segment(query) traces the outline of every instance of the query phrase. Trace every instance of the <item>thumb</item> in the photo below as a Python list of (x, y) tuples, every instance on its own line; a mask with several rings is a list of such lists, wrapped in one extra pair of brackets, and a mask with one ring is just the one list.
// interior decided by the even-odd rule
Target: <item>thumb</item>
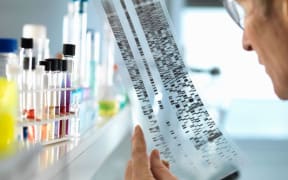
[(177, 179), (169, 170), (163, 163), (160, 158), (160, 155), (158, 150), (153, 150), (150, 157), (151, 169), (152, 172), (154, 176), (157, 180), (177, 180)]

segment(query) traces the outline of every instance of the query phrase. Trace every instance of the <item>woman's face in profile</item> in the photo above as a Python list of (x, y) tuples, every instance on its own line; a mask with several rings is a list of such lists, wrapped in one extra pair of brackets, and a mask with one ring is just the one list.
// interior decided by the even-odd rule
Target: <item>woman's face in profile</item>
[(264, 65), (266, 71), (272, 80), (275, 92), (281, 99), (288, 99), (288, 0), (237, 0), (244, 10), (245, 14), (244, 23), (243, 44), (243, 48), (248, 51), (253, 50), (257, 53), (259, 60), (260, 64)]

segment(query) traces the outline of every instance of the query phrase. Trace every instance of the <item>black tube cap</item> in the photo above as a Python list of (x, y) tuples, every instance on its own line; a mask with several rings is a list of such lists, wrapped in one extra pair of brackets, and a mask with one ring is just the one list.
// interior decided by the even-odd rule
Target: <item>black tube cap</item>
[(60, 60), (61, 67), (60, 71), (65, 72), (68, 70), (68, 61), (66, 60)]
[(31, 38), (23, 38), (22, 36), (21, 41), (21, 48), (28, 49), (32, 49), (33, 47), (33, 39)]
[(58, 71), (59, 69), (59, 61), (58, 63), (59, 59), (46, 59), (47, 62), (50, 63), (50, 69), (48, 70), (53, 71)]
[(24, 70), (28, 70), (32, 68), (32, 70), (35, 70), (36, 66), (36, 59), (34, 56), (32, 59), (32, 67), (30, 67), (30, 58), (29, 57), (25, 57), (24, 60), (23, 64), (23, 68)]
[(75, 56), (73, 55), (75, 55), (75, 51), (76, 47), (74, 44), (63, 44), (63, 55)]
[(57, 61), (58, 66), (57, 64), (57, 71), (61, 71), (62, 69), (62, 61), (63, 60), (59, 59)]
[(40, 64), (42, 66), (44, 66), (45, 70), (45, 71), (49, 71), (50, 69), (50, 62), (46, 61), (40, 61), (39, 65)]

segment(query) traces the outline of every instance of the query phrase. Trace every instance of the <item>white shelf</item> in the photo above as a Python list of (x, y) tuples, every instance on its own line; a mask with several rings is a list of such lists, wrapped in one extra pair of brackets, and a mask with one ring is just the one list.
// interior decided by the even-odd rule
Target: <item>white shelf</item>
[(48, 146), (44, 148), (39, 156), (39, 163), (38, 170), (34, 179), (49, 180), (80, 180), (91, 179), (93, 176), (105, 161), (123, 139), (130, 131), (132, 126), (131, 120), (131, 116), (130, 107), (127, 107), (120, 112), (120, 113), (110, 120), (102, 127), (96, 127), (92, 128), (85, 134), (80, 138), (73, 141), (69, 141), (58, 144)]

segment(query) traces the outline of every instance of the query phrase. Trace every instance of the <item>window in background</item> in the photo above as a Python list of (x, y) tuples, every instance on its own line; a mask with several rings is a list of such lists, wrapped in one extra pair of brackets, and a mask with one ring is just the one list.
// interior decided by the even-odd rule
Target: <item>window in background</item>
[(199, 93), (215, 120), (220, 122), (225, 120), (225, 124), (222, 123), (230, 134), (239, 137), (275, 137), (279, 138), (288, 137), (288, 121), (284, 117), (288, 117), (287, 102), (280, 101), (275, 95), (271, 81), (264, 69), (258, 62), (257, 56), (255, 52), (247, 52), (242, 49), (242, 31), (232, 20), (223, 8), (185, 8), (182, 13), (181, 37), (182, 41), (184, 59), (188, 67), (210, 69), (213, 67), (219, 67), (221, 72), (219, 76), (213, 77), (207, 74), (191, 73), (192, 78)]
[(256, 54), (253, 52), (245, 52), (242, 48), (242, 30), (232, 21), (223, 8), (186, 8), (182, 14), (182, 42), (184, 46), (184, 58), (188, 66), (204, 68), (219, 67), (221, 71), (221, 75), (217, 84), (219, 91), (217, 91), (218, 95), (223, 96), (228, 96), (233, 99), (235, 98), (254, 99), (276, 99), (273, 90), (271, 82), (264, 70), (263, 66), (258, 64), (258, 60)]

